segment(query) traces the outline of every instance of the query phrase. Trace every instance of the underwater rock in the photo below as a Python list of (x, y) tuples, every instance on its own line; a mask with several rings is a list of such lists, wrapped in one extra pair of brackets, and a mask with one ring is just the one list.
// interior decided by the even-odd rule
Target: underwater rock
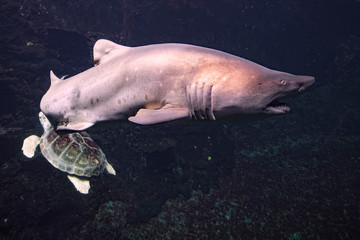
[(119, 237), (119, 233), (124, 227), (125, 229), (127, 224), (134, 214), (134, 207), (121, 201), (109, 201), (102, 204), (99, 208), (96, 214), (94, 219), (84, 226), (79, 235), (79, 239), (107, 239), (106, 237), (113, 239)]

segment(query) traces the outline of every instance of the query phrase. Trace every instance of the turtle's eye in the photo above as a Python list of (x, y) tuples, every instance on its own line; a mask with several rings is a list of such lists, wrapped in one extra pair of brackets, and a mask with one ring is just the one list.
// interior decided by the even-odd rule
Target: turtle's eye
[(288, 83), (284, 80), (281, 80), (280, 83), (282, 85), (286, 85)]

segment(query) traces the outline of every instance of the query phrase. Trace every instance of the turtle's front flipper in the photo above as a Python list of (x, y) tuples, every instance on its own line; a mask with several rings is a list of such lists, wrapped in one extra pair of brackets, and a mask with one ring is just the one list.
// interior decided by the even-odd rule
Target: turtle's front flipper
[(89, 180), (83, 180), (73, 176), (67, 175), (68, 179), (72, 182), (75, 187), (79, 192), (84, 194), (88, 194), (90, 187), (90, 185)]
[(34, 156), (36, 149), (40, 142), (40, 138), (39, 137), (35, 135), (32, 135), (24, 139), (22, 149), (23, 153), (26, 157), (31, 158)]

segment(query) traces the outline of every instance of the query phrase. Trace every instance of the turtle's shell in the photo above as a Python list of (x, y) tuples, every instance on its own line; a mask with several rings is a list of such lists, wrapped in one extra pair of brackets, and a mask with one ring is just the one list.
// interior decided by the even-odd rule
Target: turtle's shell
[(51, 128), (50, 130), (44, 132), (40, 140), (40, 148), (44, 157), (55, 167), (65, 172), (76, 175), (89, 177), (91, 176), (98, 175), (103, 172), (106, 164), (107, 163), (105, 155), (100, 148), (86, 132), (75, 132), (64, 134), (59, 134)]

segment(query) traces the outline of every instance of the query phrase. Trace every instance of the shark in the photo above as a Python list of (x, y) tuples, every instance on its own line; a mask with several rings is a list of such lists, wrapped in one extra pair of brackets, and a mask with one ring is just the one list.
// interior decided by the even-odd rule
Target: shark
[(92, 126), (97, 122), (122, 119), (127, 119), (134, 123), (144, 125), (156, 124), (184, 118), (201, 121), (211, 121), (236, 117), (265, 115), (269, 116), (283, 114), (290, 111), (290, 106), (279, 99), (300, 94), (315, 82), (315, 78), (311, 76), (296, 75), (267, 68), (261, 65), (243, 58), (218, 50), (194, 45), (175, 43), (166, 43), (132, 47), (120, 45), (105, 39), (100, 39), (95, 44), (93, 50), (94, 66), (78, 74), (68, 78), (59, 78), (50, 70), (51, 86), (43, 96), (40, 103), (41, 110), (50, 120), (58, 130), (84, 130)]

